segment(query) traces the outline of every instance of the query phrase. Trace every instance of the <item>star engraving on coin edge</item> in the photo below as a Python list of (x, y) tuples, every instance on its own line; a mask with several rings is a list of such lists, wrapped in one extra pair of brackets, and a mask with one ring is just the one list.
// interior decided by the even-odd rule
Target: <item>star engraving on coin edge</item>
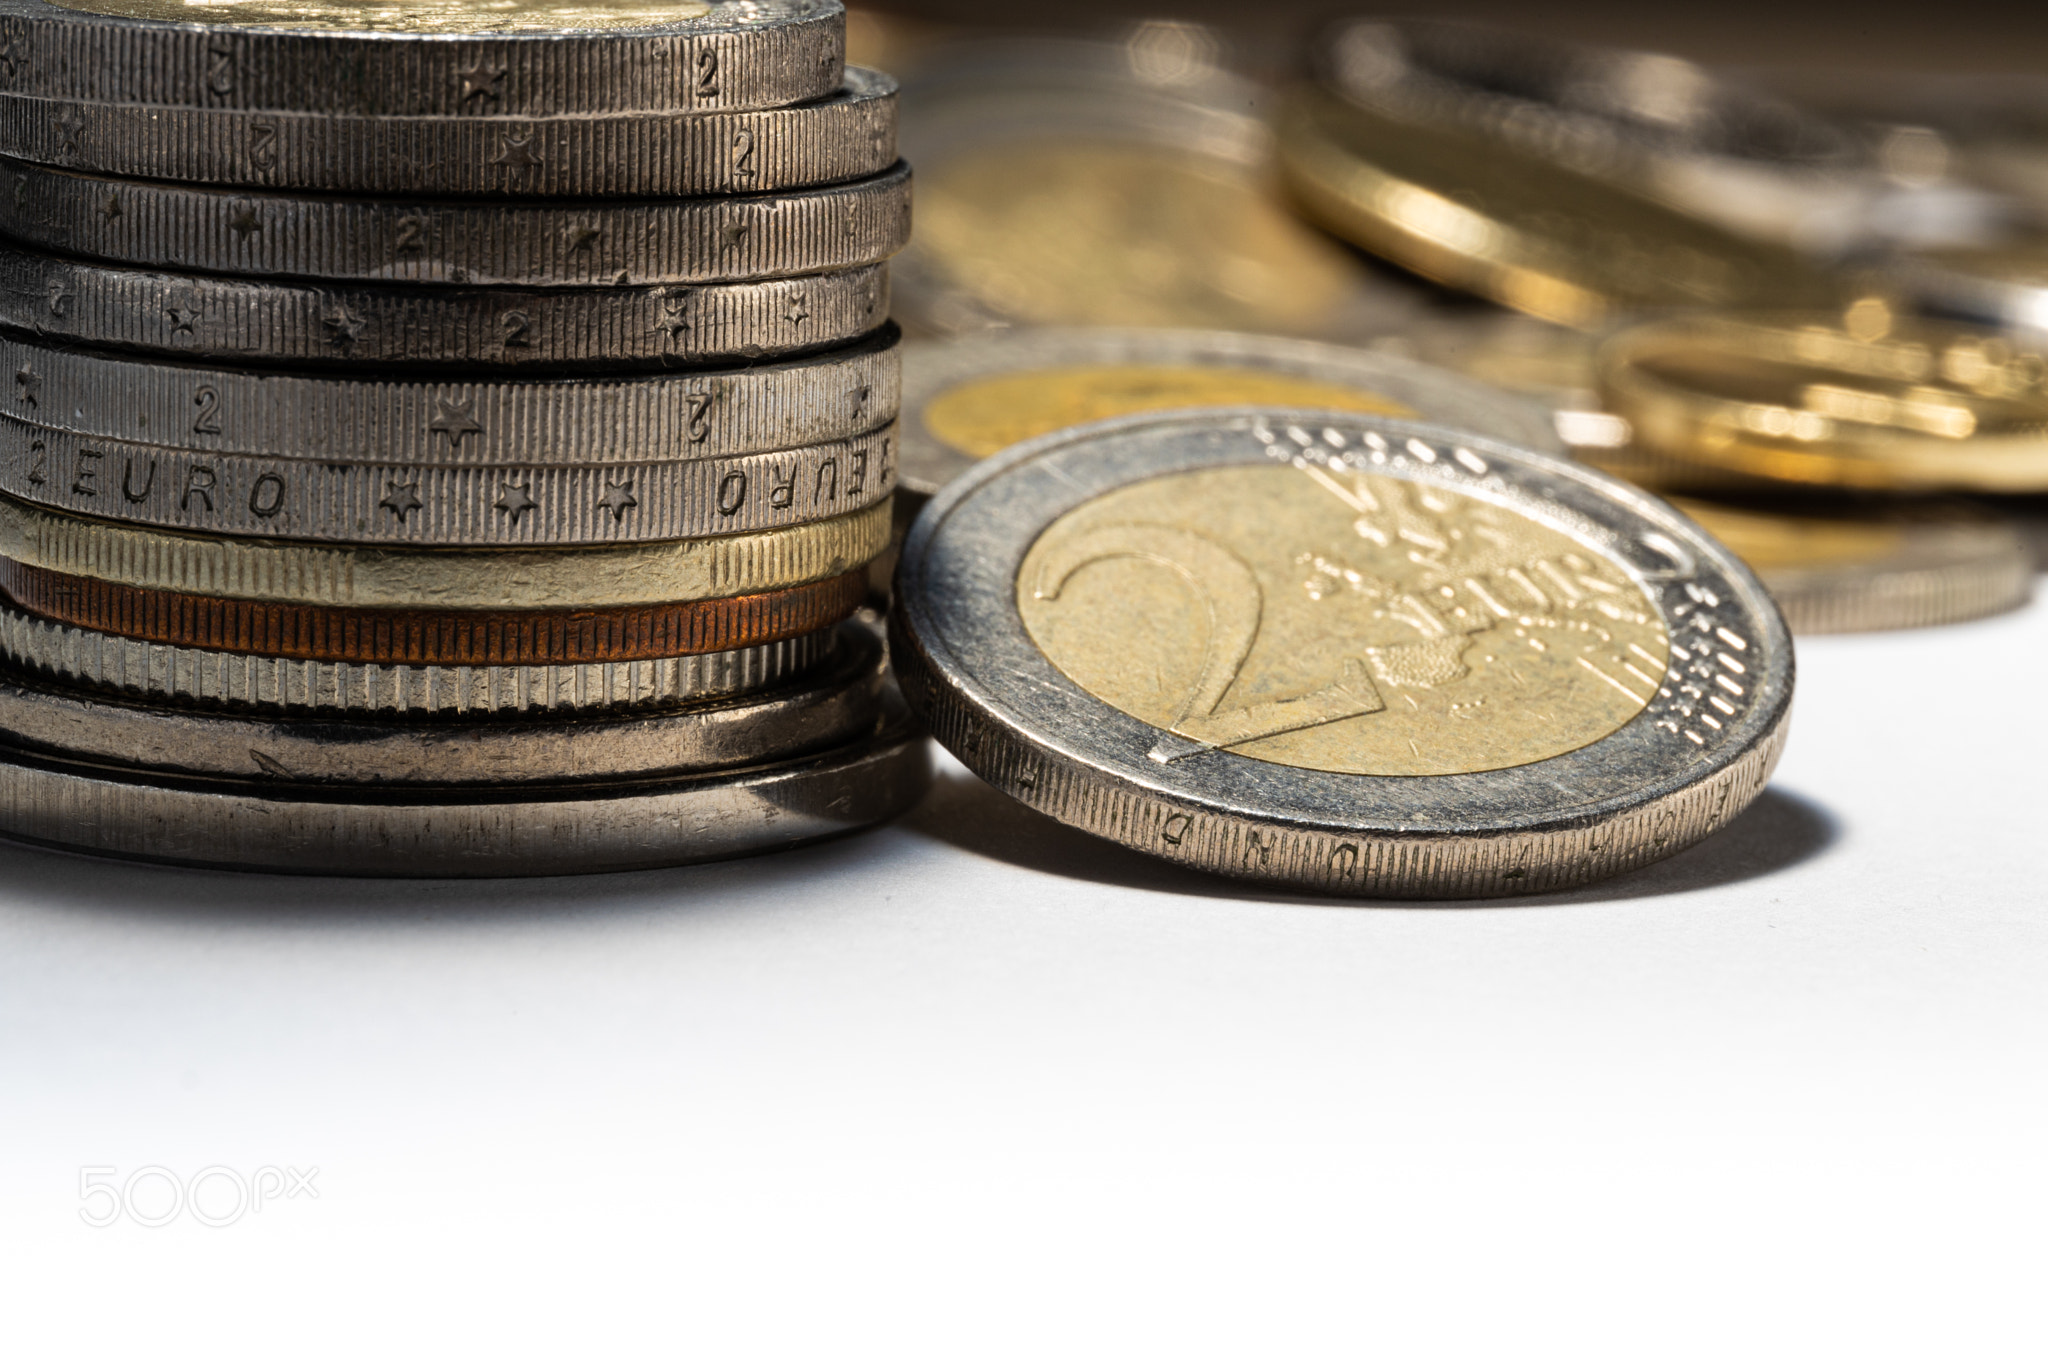
[(616, 521), (622, 522), (627, 512), (640, 504), (633, 493), (633, 481), (628, 481), (622, 484), (607, 484), (607, 491), (604, 497), (599, 500), (601, 506), (613, 514)]
[(508, 483), (501, 488), (501, 495), (494, 505), (497, 510), (508, 513), (515, 526), (525, 513), (537, 507), (540, 503), (531, 496), (531, 485), (517, 485)]
[(392, 511), (401, 523), (405, 522), (409, 514), (425, 505), (418, 495), (418, 480), (408, 483), (391, 482), (386, 495), (378, 505)]
[(459, 448), (464, 438), (471, 434), (483, 434), (484, 428), (474, 415), (477, 400), (473, 397), (459, 402), (444, 396), (436, 395), (437, 415), (429, 425), (429, 431), (448, 436), (452, 447)]

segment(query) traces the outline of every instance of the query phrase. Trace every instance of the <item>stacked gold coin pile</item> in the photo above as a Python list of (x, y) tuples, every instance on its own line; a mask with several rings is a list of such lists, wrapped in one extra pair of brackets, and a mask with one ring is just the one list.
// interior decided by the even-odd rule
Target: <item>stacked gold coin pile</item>
[(596, 6), (274, 3), (0, 0), (0, 501), (0, 822), (13, 835), (129, 855), (238, 866), (478, 875), (658, 865), (804, 841), (893, 815), (922, 788), (924, 754), (883, 694), (880, 644), (853, 617), (889, 532), (899, 374), (884, 271), (909, 232), (909, 172), (896, 161), (894, 84), (844, 63), (844, 16), (836, 0), (612, 0)]

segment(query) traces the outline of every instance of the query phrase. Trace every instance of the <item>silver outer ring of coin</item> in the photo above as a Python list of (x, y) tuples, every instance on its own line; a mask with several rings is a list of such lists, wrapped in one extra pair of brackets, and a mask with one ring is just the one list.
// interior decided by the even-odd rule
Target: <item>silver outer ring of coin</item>
[(887, 76), (854, 67), (840, 90), (826, 99), (786, 108), (718, 113), (579, 115), (548, 119), (370, 116), (168, 109), (0, 96), (0, 155), (105, 176), (341, 194), (608, 198), (759, 193), (853, 180), (881, 173), (896, 161), (896, 86)]
[(860, 510), (888, 498), (894, 487), (896, 438), (894, 425), (844, 441), (743, 456), (576, 466), (397, 465), (326, 460), (285, 460), (187, 451), (42, 429), (0, 414), (0, 494), (78, 515), (206, 534), (309, 541), (471, 548), (490, 546), (581, 546), (706, 538), (789, 527)]
[[(1135, 417), (1079, 427), (1018, 446), (942, 492), (915, 523), (899, 569), (891, 654), (906, 696), (940, 741), (993, 786), (1061, 822), (1200, 870), (1327, 893), (1420, 898), (1473, 898), (1561, 890), (1617, 874), (1678, 852), (1728, 822), (1761, 792), (1782, 752), (1794, 678), (1791, 639), (1767, 593), (1749, 570), (1690, 521), (1647, 494), (1568, 461), (1429, 426), (1306, 410), (1237, 409)], [(1309, 771), (1203, 749), (1161, 763), (1150, 756), (1174, 737), (1100, 701), (1066, 678), (1031, 642), (1015, 603), (1017, 573), (1033, 542), (1061, 515), (1117, 487), (1183, 470), (1334, 458), (1509, 507), (1589, 544), (1624, 565), (1688, 655), (1642, 713), (1611, 735), (1571, 754), (1496, 772), (1388, 779)], [(1700, 690), (1690, 671), (1703, 668), (1709, 685), (1738, 640), (1750, 670), (1710, 726), (1685, 688)]]
[(648, 28), (565, 33), (427, 34), (291, 30), (235, 24), (174, 23), (107, 16), (31, 0), (0, 0), (0, 87), (11, 94), (112, 104), (151, 104), (171, 109), (283, 111), (341, 115), (547, 115), (769, 108), (823, 96), (838, 85), (844, 55), (844, 13), (837, 0), (725, 0), (704, 17)]
[(857, 437), (896, 417), (900, 403), (898, 332), (889, 325), (855, 345), (810, 356), (739, 368), (610, 377), (415, 380), (400, 378), (281, 374), (90, 353), (0, 334), (0, 382), (10, 385), (0, 410), (24, 421), (85, 436), (137, 440), (193, 451), (300, 460), (361, 461), (367, 454), (392, 465), (612, 464), (649, 459), (705, 459), (786, 449)]
[(922, 730), (898, 708), (887, 711), (876, 731), (828, 752), (777, 764), (678, 778), (523, 789), (350, 789), (310, 784), (262, 783), (156, 774), (134, 766), (94, 765), (0, 748), (0, 836), (75, 852), (189, 866), (312, 875), (406, 878), (486, 878), (597, 873), (676, 866), (794, 848), (885, 822), (912, 808), (930, 788), (932, 759)]
[(891, 308), (887, 266), (875, 265), (767, 282), (696, 286), (551, 289), (482, 289), (274, 282), (134, 269), (30, 252), (0, 242), (0, 324), (58, 342), (221, 363), (296, 366), (490, 366), (509, 372), (674, 368), (799, 354), (851, 343), (882, 326)]
[(928, 429), (923, 416), (931, 403), (963, 384), (1009, 375), (1075, 367), (1144, 366), (1249, 370), (1357, 389), (1386, 398), (1411, 410), (1416, 420), (1468, 430), (1550, 453), (1563, 450), (1555, 425), (1541, 407), (1486, 384), (1438, 368), (1376, 353), (1309, 341), (1223, 332), (1094, 328), (1022, 329), (943, 342), (913, 342), (904, 347), (904, 422), (900, 482), (905, 491), (925, 498), (985, 461), (952, 448)]
[(273, 279), (280, 277), (338, 282), (535, 287), (684, 285), (780, 279), (885, 262), (908, 241), (910, 228), (910, 172), (902, 163), (874, 177), (839, 185), (762, 195), (641, 201), (475, 202), (304, 196), (97, 178), (0, 159), (0, 235), (51, 252), (160, 269)]
[(544, 666), (463, 667), (344, 664), (190, 649), (115, 636), (52, 622), (0, 602), (0, 655), (25, 670), (84, 688), (122, 693), (175, 705), (288, 712), (403, 716), (544, 714), (564, 716), (619, 710), (666, 708), (773, 687), (820, 664), (831, 655), (834, 633), (826, 631), (731, 651), (634, 662)]
[(872, 631), (847, 626), (829, 667), (768, 691), (667, 712), (583, 717), (571, 725), (549, 719), (284, 718), (202, 713), (50, 689), (42, 682), (0, 673), (0, 744), (91, 762), (144, 762), (154, 771), (213, 777), (351, 784), (458, 786), (633, 779), (779, 761), (836, 746), (872, 729), (879, 714), (883, 681), (881, 641)]

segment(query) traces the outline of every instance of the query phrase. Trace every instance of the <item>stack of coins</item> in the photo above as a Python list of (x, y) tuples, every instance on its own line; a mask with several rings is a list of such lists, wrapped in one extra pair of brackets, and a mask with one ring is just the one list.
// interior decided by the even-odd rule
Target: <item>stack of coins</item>
[(899, 381), (885, 270), (909, 230), (909, 172), (896, 161), (894, 84), (844, 63), (844, 15), (836, 0), (608, 0), (603, 5), (84, 0), (0, 3), (0, 431), (0, 829), (38, 841), (188, 863), (401, 874), (493, 875), (659, 865), (788, 845), (887, 818), (922, 790), (925, 753), (884, 689), (879, 639), (852, 619), (889, 533)]

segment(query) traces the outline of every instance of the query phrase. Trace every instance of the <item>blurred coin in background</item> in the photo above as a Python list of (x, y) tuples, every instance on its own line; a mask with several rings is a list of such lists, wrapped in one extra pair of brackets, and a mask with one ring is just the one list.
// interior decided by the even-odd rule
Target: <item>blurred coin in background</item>
[(1002, 326), (1075, 324), (1213, 328), (1344, 339), (1384, 333), (1398, 324), (1414, 295), (1293, 215), (1277, 189), (1263, 88), (1225, 69), (1223, 44), (1211, 31), (1185, 23), (1140, 24), (1127, 42), (988, 40), (927, 52), (905, 85), (901, 146), (919, 172), (917, 239), (895, 265), (897, 312), (914, 333), (948, 335)]
[(1837, 313), (1677, 317), (1624, 331), (1603, 346), (1599, 368), (1604, 405), (1631, 424), (1636, 453), (1655, 462), (1655, 481), (1679, 489), (1735, 477), (1755, 483), (1880, 490), (2021, 493), (2048, 491), (2048, 358), (2035, 343), (1979, 329), (1898, 319), (1874, 299)]

